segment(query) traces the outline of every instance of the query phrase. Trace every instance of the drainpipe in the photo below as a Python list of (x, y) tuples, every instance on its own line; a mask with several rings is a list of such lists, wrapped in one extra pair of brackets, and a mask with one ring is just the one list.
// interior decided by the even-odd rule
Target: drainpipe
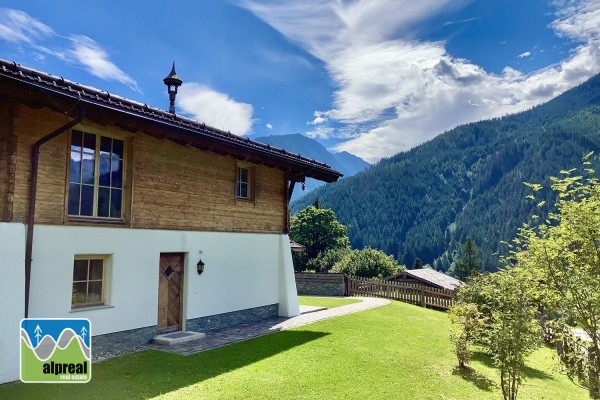
[(37, 192), (38, 162), (39, 164), (39, 152), (41, 145), (58, 136), (78, 124), (83, 120), (85, 112), (85, 104), (81, 104), (80, 113), (78, 117), (46, 135), (34, 143), (31, 155), (31, 178), (29, 194), (29, 203), (28, 226), (26, 239), (25, 260), (25, 304), (24, 317), (28, 319), (30, 284), (32, 258), (33, 238), (36, 196)]

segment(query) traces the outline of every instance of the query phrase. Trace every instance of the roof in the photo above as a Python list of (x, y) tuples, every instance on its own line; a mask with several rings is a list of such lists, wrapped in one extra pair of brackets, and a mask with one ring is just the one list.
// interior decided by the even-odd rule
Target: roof
[(290, 240), (290, 247), (292, 251), (297, 252), (301, 252), (305, 250), (305, 246), (296, 242), (295, 242), (292, 240)]
[(445, 274), (429, 268), (423, 268), (419, 269), (407, 270), (393, 276), (385, 278), (387, 281), (404, 275), (434, 286), (449, 290), (454, 290), (460, 286), (464, 285), (464, 282)]
[[(189, 145), (223, 155), (228, 155), (238, 159), (281, 169), (286, 172), (289, 180), (302, 181), (307, 177), (327, 182), (334, 182), (343, 175), (326, 164), (265, 144), (253, 141), (190, 119), (106, 92), (52, 75), (22, 66), (16, 63), (0, 59), (0, 83), (7, 83), (19, 86), (23, 90), (12, 90), (7, 94), (29, 102), (40, 103), (65, 114), (69, 111), (73, 112), (77, 105), (86, 106), (86, 118), (103, 118), (104, 122), (113, 123), (132, 132), (140, 131), (139, 125), (143, 124), (143, 133), (171, 140), (180, 144)], [(109, 119), (105, 116), (107, 112), (113, 116)]]

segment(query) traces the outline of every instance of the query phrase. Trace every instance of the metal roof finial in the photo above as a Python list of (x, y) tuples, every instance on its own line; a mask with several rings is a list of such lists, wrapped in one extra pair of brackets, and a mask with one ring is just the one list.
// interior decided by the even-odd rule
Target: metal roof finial
[(168, 87), (168, 90), (170, 102), (169, 112), (175, 115), (175, 98), (177, 93), (178, 87), (182, 85), (182, 81), (177, 75), (175, 69), (175, 63), (173, 62), (172, 70), (167, 77), (163, 79), (164, 84)]

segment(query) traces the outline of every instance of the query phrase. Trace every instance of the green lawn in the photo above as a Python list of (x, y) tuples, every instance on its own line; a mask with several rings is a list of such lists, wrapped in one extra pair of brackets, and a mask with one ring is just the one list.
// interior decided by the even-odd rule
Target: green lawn
[[(157, 351), (146, 351), (106, 361), (93, 366), (91, 382), (87, 384), (53, 385), (15, 383), (0, 385), (0, 399), (131, 399), (150, 398), (173, 399), (430, 399), (501, 399), (497, 373), (486, 354), (476, 353), (469, 373), (462, 373), (455, 367), (456, 361), (448, 337), (449, 320), (444, 313), (396, 302), (386, 306), (335, 318), (194, 355), (185, 357)], [(561, 375), (549, 349), (543, 348), (529, 359), (526, 380), (520, 392), (520, 399), (587, 399), (586, 391), (578, 388)]]
[(351, 298), (320, 297), (308, 296), (298, 296), (299, 302), (300, 305), (311, 306), (319, 306), (323, 307), (332, 308), (350, 304), (355, 303), (361, 302), (361, 299)]

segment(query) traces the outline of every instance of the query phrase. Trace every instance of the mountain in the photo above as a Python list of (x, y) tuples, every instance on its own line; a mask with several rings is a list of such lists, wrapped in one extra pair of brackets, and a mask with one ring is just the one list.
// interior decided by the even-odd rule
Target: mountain
[[(597, 170), (600, 161), (600, 74), (547, 103), (517, 114), (456, 127), (417, 147), (381, 161), (365, 171), (336, 183), (319, 188), (292, 204), (292, 211), (296, 212), (319, 199), (320, 206), (334, 209), (340, 222), (347, 226), (351, 244), (354, 248), (375, 247), (395, 256), (410, 268), (417, 257), (437, 270), (446, 271), (456, 258), (457, 251), (469, 236), (475, 240), (484, 269), (494, 271), (499, 267), (498, 256), (506, 251), (499, 241), (510, 241), (524, 222), (533, 223), (532, 216), (537, 210), (533, 202), (524, 198), (529, 192), (523, 182), (542, 183), (546, 189), (550, 186), (549, 176), (558, 176), (562, 170), (581, 166), (582, 157), (590, 151), (596, 151), (591, 161)], [(556, 200), (549, 188), (538, 193), (550, 206)]]
[[(333, 153), (329, 152), (323, 145), (316, 141), (300, 134), (290, 134), (286, 135), (275, 135), (256, 138), (254, 140), (298, 154), (327, 164), (347, 177), (355, 175), (355, 174), (368, 168), (370, 164), (358, 157), (347, 152)], [(323, 185), (323, 182), (309, 178), (306, 180), (304, 192), (298, 185), (293, 193), (292, 201), (299, 198), (305, 194)]]

